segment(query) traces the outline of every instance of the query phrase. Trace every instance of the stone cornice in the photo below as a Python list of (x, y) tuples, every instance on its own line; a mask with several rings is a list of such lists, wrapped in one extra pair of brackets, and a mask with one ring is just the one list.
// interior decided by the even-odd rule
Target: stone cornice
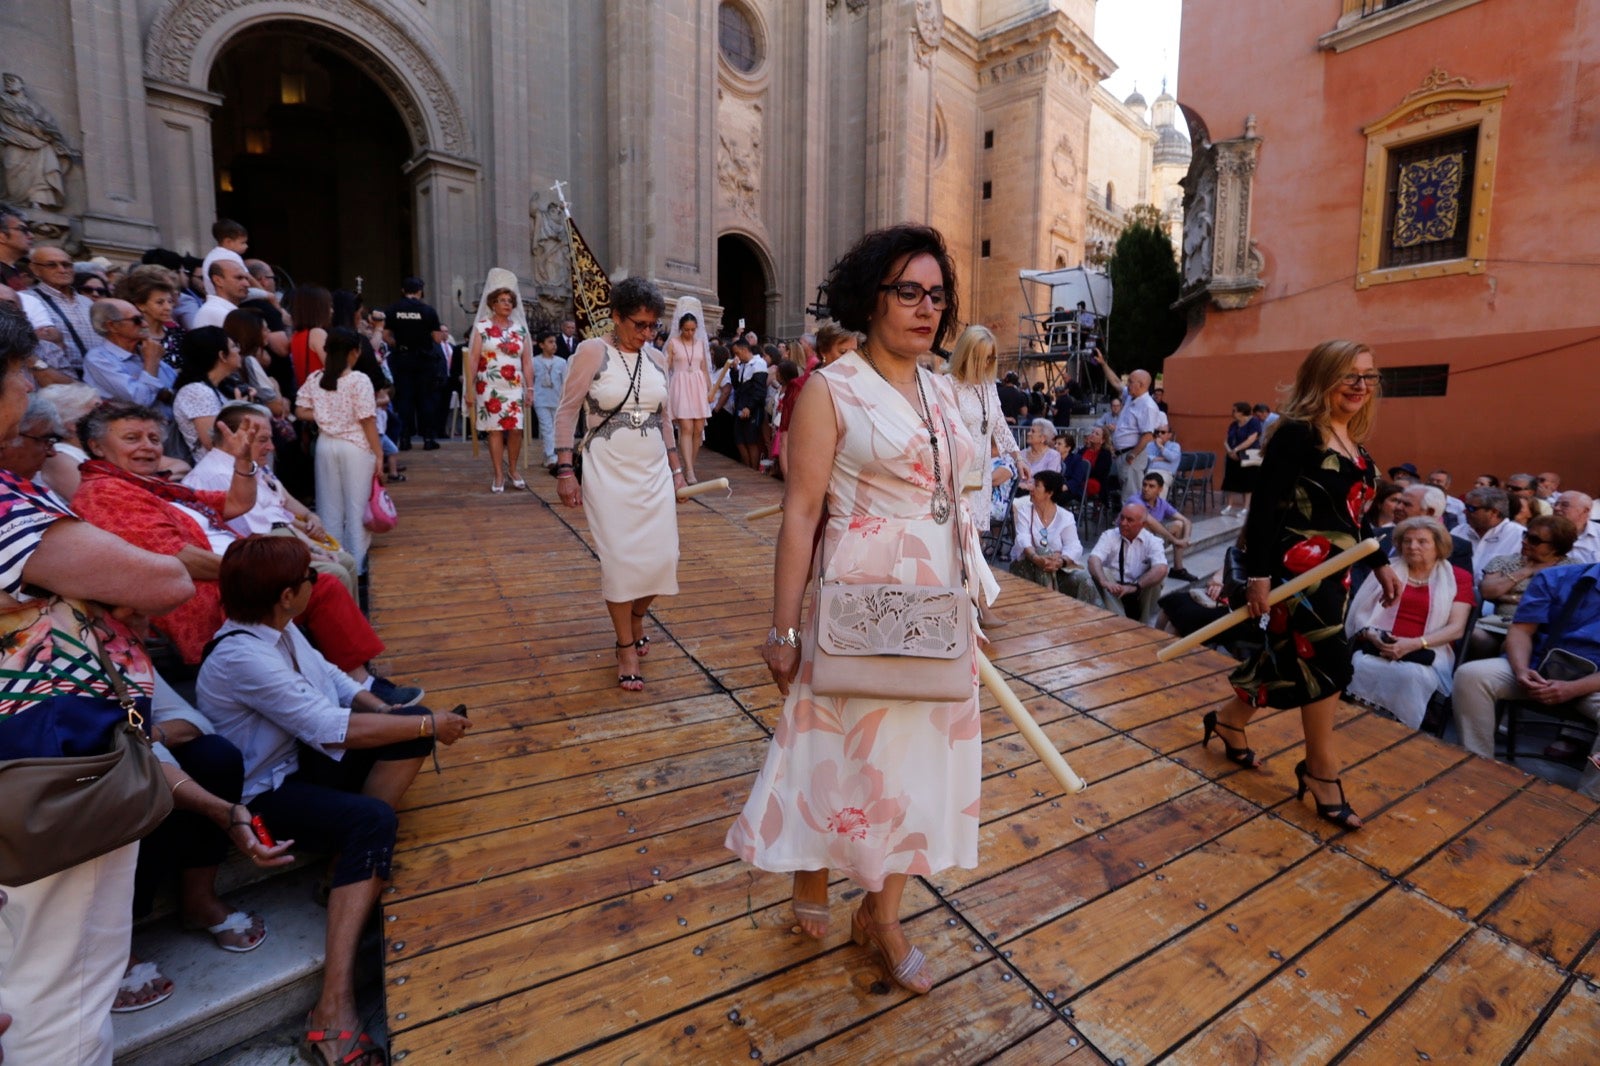
[[(990, 69), (1001, 68), (1030, 55), (1047, 52), (1082, 68), (1092, 81), (1097, 83), (1115, 72), (1117, 64), (1064, 12), (1053, 10), (1030, 19), (1003, 28), (982, 37), (983, 47), (978, 59), (986, 81)], [(1006, 75), (1001, 74), (991, 80), (1002, 80)]]

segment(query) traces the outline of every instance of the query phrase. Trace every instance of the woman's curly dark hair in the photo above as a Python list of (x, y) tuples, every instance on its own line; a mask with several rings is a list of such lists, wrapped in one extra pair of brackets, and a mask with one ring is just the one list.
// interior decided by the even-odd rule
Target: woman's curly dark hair
[(665, 312), (665, 301), (658, 287), (643, 277), (631, 276), (612, 286), (610, 294), (609, 308), (613, 314), (627, 317), (641, 310), (646, 310), (659, 317)]
[(834, 264), (823, 286), (826, 301), (833, 318), (846, 328), (867, 335), (870, 317), (875, 313), (884, 294), (879, 286), (894, 282), (911, 258), (921, 254), (931, 255), (939, 265), (948, 303), (941, 313), (933, 341), (935, 347), (943, 347), (959, 319), (956, 274), (942, 235), (933, 227), (903, 224), (867, 234)]

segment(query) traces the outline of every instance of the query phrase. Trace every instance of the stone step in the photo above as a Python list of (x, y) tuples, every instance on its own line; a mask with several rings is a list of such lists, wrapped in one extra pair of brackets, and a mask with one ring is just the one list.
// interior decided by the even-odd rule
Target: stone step
[[(200, 1062), (274, 1029), (293, 1032), (317, 998), (323, 970), (326, 911), (313, 897), (323, 864), (301, 866), (223, 896), (236, 909), (262, 914), (268, 926), (268, 938), (254, 951), (239, 954), (220, 950), (207, 933), (184, 931), (176, 914), (138, 926), (133, 939), (135, 953), (141, 960), (154, 961), (177, 988), (169, 1000), (141, 1012), (114, 1015), (115, 1057), (118, 1066), (157, 1066)], [(370, 929), (360, 956), (371, 961), (368, 982), (376, 978), (377, 936)], [(279, 1043), (277, 1061), (291, 1061), (292, 1050)]]

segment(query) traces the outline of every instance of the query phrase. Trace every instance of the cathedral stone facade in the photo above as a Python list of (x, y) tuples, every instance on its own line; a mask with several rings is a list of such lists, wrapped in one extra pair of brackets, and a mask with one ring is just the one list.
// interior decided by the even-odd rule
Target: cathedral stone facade
[(569, 298), (561, 196), (607, 271), (643, 274), (775, 337), (800, 333), (830, 262), (865, 230), (903, 220), (930, 221), (945, 233), (958, 261), (966, 320), (987, 322), (1008, 338), (1019, 306), (1018, 269), (1078, 264), (1085, 257), (1090, 113), (1096, 88), (1115, 66), (1093, 42), (1093, 0), (244, 0), (68, 0), (0, 9), (6, 42), (5, 196), (77, 252), (126, 259), (153, 245), (203, 253), (216, 216), (236, 217), (251, 229), (252, 253), (284, 265), (298, 279), (389, 295), (405, 272), (420, 273), (442, 310), (472, 305), (479, 281), (492, 265), (516, 271), (531, 302), (557, 314)]

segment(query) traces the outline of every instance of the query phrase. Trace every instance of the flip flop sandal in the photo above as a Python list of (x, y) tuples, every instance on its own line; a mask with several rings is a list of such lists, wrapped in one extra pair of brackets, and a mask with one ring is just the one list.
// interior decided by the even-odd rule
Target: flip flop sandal
[[(153, 989), (154, 983), (165, 979), (154, 962), (142, 962), (135, 965), (128, 970), (118, 987), (119, 992), (137, 993), (147, 988)], [(112, 1006), (111, 1013), (132, 1013), (144, 1010), (166, 1001), (174, 994), (176, 987), (170, 986), (147, 1001), (121, 1006)]]
[(262, 945), (267, 937), (267, 928), (262, 921), (260, 937), (247, 946), (232, 946), (223, 942), (220, 937), (227, 934), (245, 935), (250, 933), (259, 919), (257, 915), (234, 911), (217, 924), (209, 926), (191, 925), (186, 928), (198, 931), (202, 928), (214, 938), (217, 947), (222, 950), (237, 953), (251, 952)]
[[(384, 1063), (388, 1062), (388, 1052), (376, 1043), (366, 1032), (320, 1028), (312, 1028), (308, 1015), (307, 1027), (301, 1047), (302, 1055), (326, 1066), (349, 1066), (375, 1053), (379, 1055)], [(331, 1058), (318, 1045), (325, 1042), (334, 1042), (336, 1046), (335, 1057)]]

